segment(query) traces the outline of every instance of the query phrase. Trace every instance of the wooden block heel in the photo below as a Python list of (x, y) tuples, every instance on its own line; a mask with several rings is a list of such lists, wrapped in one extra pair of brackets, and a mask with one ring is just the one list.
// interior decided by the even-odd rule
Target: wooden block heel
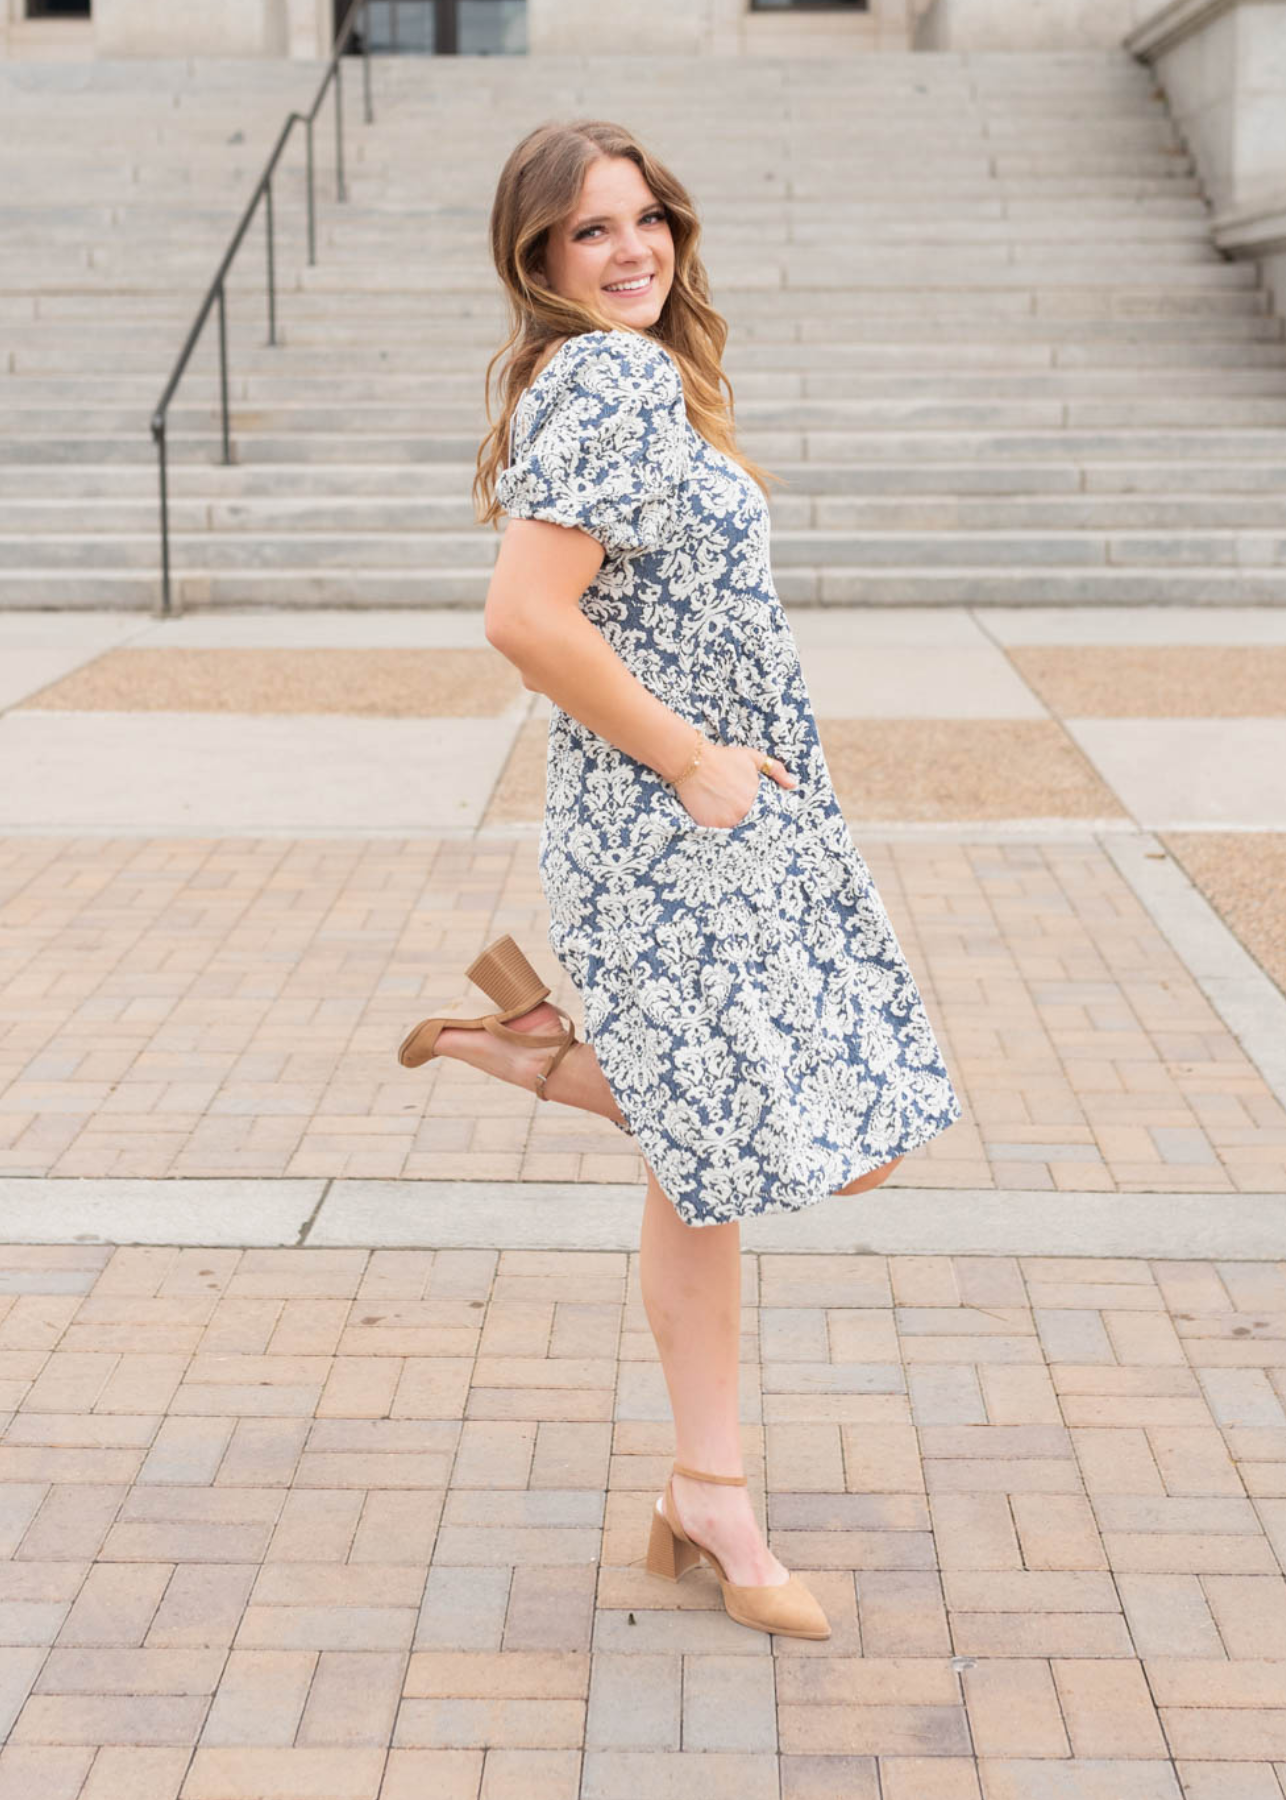
[(701, 1561), (701, 1552), (691, 1540), (677, 1537), (663, 1514), (654, 1507), (646, 1563), (648, 1572), (676, 1581), (685, 1571)]
[(550, 987), (543, 982), (521, 949), (510, 935), (506, 934), (487, 947), (466, 969), (466, 976), (478, 986), (509, 1016), (519, 1016), (532, 1009), (550, 994)]

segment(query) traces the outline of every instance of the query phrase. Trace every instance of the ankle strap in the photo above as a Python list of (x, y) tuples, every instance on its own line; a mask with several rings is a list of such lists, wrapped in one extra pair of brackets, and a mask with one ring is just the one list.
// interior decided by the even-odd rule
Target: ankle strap
[(695, 1479), (718, 1483), (736, 1485), (746, 1485), (747, 1481), (745, 1474), (737, 1475), (713, 1474), (699, 1471), (686, 1467), (675, 1462), (672, 1471)]

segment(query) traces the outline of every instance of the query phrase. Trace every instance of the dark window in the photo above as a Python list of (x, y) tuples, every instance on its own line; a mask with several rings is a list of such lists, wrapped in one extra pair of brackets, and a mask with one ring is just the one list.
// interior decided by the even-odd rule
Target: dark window
[[(526, 54), (526, 0), (371, 0), (367, 10), (371, 50), (378, 53), (441, 54)], [(337, 21), (344, 16), (347, 0), (336, 0)], [(354, 41), (360, 46), (360, 17)]]
[(864, 12), (869, 11), (869, 0), (750, 0), (750, 10), (779, 11), (797, 10)]
[(89, 17), (91, 10), (91, 0), (26, 0), (26, 15), (27, 19), (49, 17)]

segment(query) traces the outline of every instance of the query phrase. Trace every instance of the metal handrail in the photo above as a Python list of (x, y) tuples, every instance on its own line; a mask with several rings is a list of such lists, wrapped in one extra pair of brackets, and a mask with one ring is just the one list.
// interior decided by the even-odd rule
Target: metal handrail
[(365, 123), (373, 123), (370, 59), (369, 0), (353, 0), (336, 36), (328, 66), (309, 112), (290, 112), (213, 279), (151, 419), (150, 429), (158, 449), (161, 538), (161, 617), (171, 613), (171, 599), (166, 414), (212, 308), (217, 300), (223, 463), (231, 464), (227, 354), (226, 281), (228, 272), (262, 198), (265, 205), (267, 273), (268, 345), (276, 345), (276, 290), (272, 177), (295, 124), (302, 123), (306, 127), (308, 265), (316, 265), (316, 212), (314, 166), (314, 124), (332, 81), (335, 86), (336, 170), (337, 200), (347, 201), (344, 165), (341, 62), (359, 15), (363, 26), (361, 37)]

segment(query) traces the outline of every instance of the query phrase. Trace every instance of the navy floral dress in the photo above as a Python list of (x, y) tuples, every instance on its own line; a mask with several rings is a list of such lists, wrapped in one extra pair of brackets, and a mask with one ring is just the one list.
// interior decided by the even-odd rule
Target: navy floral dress
[(497, 499), (510, 516), (579, 527), (604, 545), (605, 559), (579, 606), (635, 676), (669, 707), (718, 742), (748, 745), (780, 758), (799, 785), (788, 790), (764, 773), (748, 813), (730, 828), (696, 824), (670, 783), (554, 705), (547, 739), (547, 799), (538, 860), (551, 920), (549, 946), (580, 994), (588, 1040), (632, 1136), (683, 1221), (695, 1226), (803, 1208), (945, 1130), (962, 1112), (919, 992), (866, 864), (855, 848), (832, 786), (791, 628), (770, 574), (768, 506), (758, 485), (688, 422), (678, 365), (656, 339), (624, 328), (570, 337), (519, 398)]

